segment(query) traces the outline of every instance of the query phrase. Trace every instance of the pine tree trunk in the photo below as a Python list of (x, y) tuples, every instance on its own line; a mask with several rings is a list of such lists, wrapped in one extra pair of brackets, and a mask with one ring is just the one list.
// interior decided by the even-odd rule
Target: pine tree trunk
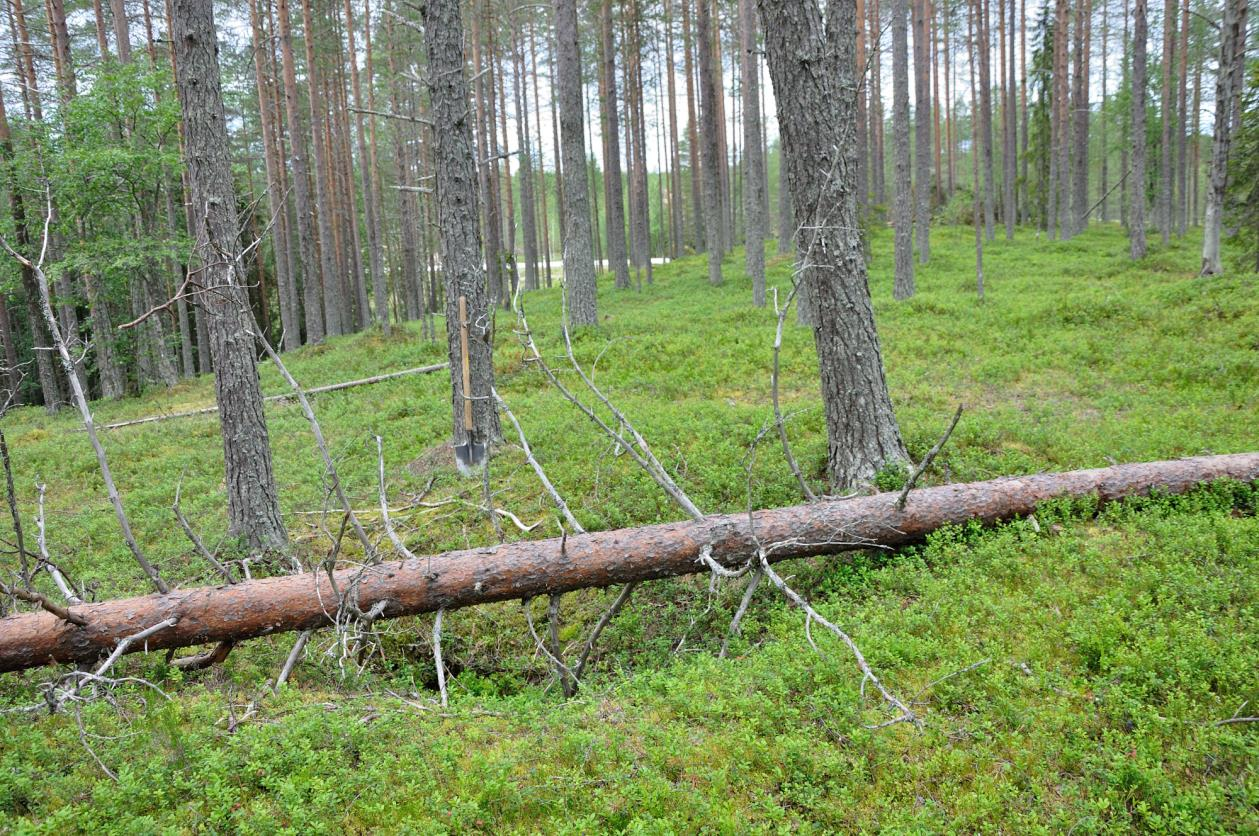
[(1191, 117), (1187, 109), (1187, 97), (1188, 55), (1190, 20), (1190, 9), (1189, 0), (1184, 0), (1182, 7), (1180, 41), (1178, 49), (1179, 62), (1178, 71), (1178, 102), (1177, 111), (1179, 118), (1176, 134), (1175, 169), (1176, 182), (1175, 187), (1176, 196), (1174, 212), (1177, 235), (1184, 237), (1187, 227), (1188, 198), (1187, 193), (1188, 180), (1187, 175), (1187, 133)]
[(928, 0), (912, 0), (912, 9), (914, 33), (914, 80), (915, 84), (914, 119), (914, 221), (919, 263), (927, 264), (930, 257), (931, 180), (931, 136), (930, 67), (926, 8)]
[(721, 172), (721, 157), (717, 105), (718, 91), (713, 62), (713, 34), (709, 0), (698, 0), (697, 33), (699, 56), (700, 96), (702, 144), (701, 163), (703, 187), (703, 216), (708, 256), (708, 274), (710, 285), (723, 284), (722, 266), (723, 250), (723, 223)]
[(1107, 127), (1109, 121), (1107, 106), (1109, 93), (1108, 82), (1109, 47), (1110, 32), (1109, 25), (1109, 0), (1102, 0), (1102, 91), (1101, 106), (1099, 110), (1099, 141), (1101, 150), (1100, 161), (1098, 211), (1100, 220), (1104, 223), (1109, 220), (1108, 207), (1109, 185), (1109, 164), (1110, 150)]
[(872, 149), (871, 170), (875, 204), (886, 205), (886, 186), (883, 90), (881, 78), (882, 58), (882, 27), (879, 0), (869, 0), (870, 12), (870, 32), (875, 35), (872, 51), (869, 88), (870, 100), (869, 105), (871, 125), (870, 138)]
[(307, 133), (302, 126), (298, 111), (300, 102), (296, 81), (295, 59), (292, 46), (291, 19), (287, 0), (277, 0), (278, 31), (283, 69), (283, 85), (289, 139), (290, 163), (292, 170), (299, 258), (301, 267), (302, 293), (306, 343), (321, 343), (325, 336), (321, 265), (318, 257), (309, 184), (310, 180)]
[[(753, 0), (740, 0), (739, 7), (741, 35), (742, 92), (744, 123), (744, 152), (745, 174), (743, 201), (745, 220), (745, 269), (753, 284), (753, 304), (760, 308), (766, 304), (764, 242), (766, 235), (765, 201), (763, 191), (765, 179), (763, 149), (761, 138), (762, 130), (757, 66), (758, 60), (757, 14)], [(859, 201), (864, 204), (865, 188), (863, 182), (858, 185)], [(864, 91), (858, 90), (859, 101), (864, 100)], [(859, 162), (858, 167), (864, 170), (864, 165)]]
[[(1124, 187), (1119, 189), (1120, 195), (1120, 223), (1127, 229), (1128, 225), (1130, 196), (1133, 188), (1129, 165), (1132, 140), (1131, 132), (1132, 114), (1131, 109), (1126, 116), (1120, 115), (1120, 170), (1129, 177)], [(1131, 62), (1130, 17), (1131, 4), (1124, 2), (1123, 7), (1124, 11), (1121, 41), (1121, 75), (1120, 90), (1131, 89)]]
[[(1007, 241), (1013, 241), (1018, 216), (1017, 199), (1017, 126), (1016, 103), (1017, 96), (1015, 54), (1015, 18), (1016, 0), (1010, 0), (1008, 27), (1006, 73), (1003, 120), (1003, 161), (1004, 215)], [(997, 0), (1003, 10), (1006, 0)], [(1003, 25), (1007, 15), (1002, 14)]]
[(600, 46), (599, 51), (601, 92), (600, 109), (604, 159), (603, 170), (608, 268), (615, 275), (615, 286), (622, 289), (630, 287), (627, 253), (620, 153), (619, 97), (617, 91), (615, 64), (616, 51), (613, 30), (612, 0), (602, 0), (600, 18)]
[(1088, 186), (1089, 168), (1089, 137), (1090, 119), (1089, 96), (1089, 58), (1091, 26), (1091, 0), (1076, 0), (1076, 9), (1073, 80), (1074, 84), (1073, 107), (1072, 154), (1073, 170), (1072, 209), (1070, 219), (1072, 231), (1076, 234), (1083, 232), (1087, 226), (1085, 214), (1089, 208)]
[[(347, 58), (350, 64), (353, 99), (356, 113), (355, 123), (364, 208), (364, 218), (367, 240), (375, 318), (386, 337), (390, 335), (390, 328), (386, 281), (383, 264), (382, 247), (380, 238), (382, 225), (371, 171), (369, 167), (368, 146), (362, 111), (362, 98), (354, 30), (354, 17), (349, 0), (344, 0), (344, 10), (348, 49)], [(370, 0), (364, 4), (364, 29), (370, 30)], [(368, 86), (373, 82), (369, 76)]]
[(277, 153), (277, 135), (272, 116), (270, 86), (275, 82), (267, 73), (265, 57), (269, 52), (269, 41), (264, 37), (257, 0), (250, 0), (249, 4), (254, 64), (259, 105), (260, 126), (267, 183), (268, 208), (276, 222), (272, 236), (275, 269), (285, 350), (293, 349), (300, 345), (300, 332), (298, 312), (291, 307), (292, 292), (289, 285), (293, 281), (288, 258), (290, 251), (284, 235), (285, 227), (281, 222), (284, 212), (284, 196), (279, 180), (280, 159)]
[(513, 40), (513, 88), (517, 130), (517, 141), (520, 152), (520, 189), (521, 213), (525, 267), (525, 290), (538, 290), (538, 244), (535, 205), (533, 163), (533, 150), (530, 137), (529, 114), (526, 99), (524, 74), (525, 64), (520, 32), (515, 32)]
[(1173, 141), (1173, 128), (1175, 123), (1174, 88), (1175, 79), (1173, 69), (1175, 62), (1176, 32), (1175, 28), (1177, 5), (1176, 0), (1165, 0), (1162, 28), (1163, 32), (1162, 77), (1160, 112), (1161, 126), (1158, 221), (1162, 245), (1166, 246), (1169, 242), (1173, 221), (1172, 217), (1174, 148)]
[[(671, 221), (671, 253), (674, 258), (680, 257), (684, 249), (685, 203), (682, 186), (676, 90), (676, 79), (673, 11), (672, 0), (664, 0), (665, 52), (665, 68), (667, 92), (669, 128), (669, 151), (671, 163), (670, 213)], [(690, 0), (681, 0), (684, 4)]]
[[(433, 122), (445, 127), (434, 134), (437, 215), (446, 298), (445, 311), (452, 386), (454, 444), (495, 442), (501, 437), (496, 406), (491, 394), (494, 383), (490, 302), (485, 286), (477, 196), (476, 161), (468, 103), (471, 99), (465, 74), (464, 37), (459, 0), (429, 0), (423, 7), (424, 34), (428, 55), (428, 82)], [(460, 298), (466, 299), (469, 337), (470, 392), (464, 392), (461, 364)], [(465, 398), (472, 400), (473, 430), (467, 432), (463, 422)]]
[[(856, 121), (856, 184), (858, 205), (864, 217), (870, 194), (869, 184), (870, 180), (869, 164), (870, 154), (869, 119), (867, 103), (868, 74), (866, 72), (866, 0), (856, 0), (856, 63), (859, 75), (859, 88), (857, 92)], [(742, 5), (745, 0), (740, 0), (742, 9)]]
[(591, 217), (587, 190), (581, 72), (581, 60), (577, 17), (576, 0), (555, 0), (555, 9), (558, 73), (557, 83), (561, 128), (563, 170), (566, 174), (562, 204), (564, 220), (563, 258), (569, 325), (576, 327), (597, 325), (597, 294), (592, 249)]
[[(327, 135), (327, 123), (322, 102), (325, 97), (314, 93), (324, 89), (316, 59), (315, 45), (316, 37), (312, 11), (312, 0), (300, 0), (302, 8), (308, 90), (308, 108), (313, 154), (315, 197), (314, 211), (318, 236), (319, 272), (324, 318), (323, 331), (329, 336), (336, 336), (345, 332), (347, 300), (341, 288), (342, 281), (336, 266), (337, 248), (332, 219), (334, 212)], [(296, 121), (290, 120), (295, 134), (298, 130)]]
[(207, 314), (214, 359), (216, 393), (224, 451), (230, 534), (244, 539), (252, 549), (281, 548), (288, 542), (280, 511), (256, 365), (251, 318), (240, 272), (238, 230), (226, 120), (221, 92), (217, 42), (212, 5), (208, 0), (173, 0), (172, 43), (178, 57), (176, 81), (185, 129), (187, 162), (192, 205), (206, 208), (193, 217), (207, 295), (201, 305)]
[(990, 14), (988, 0), (981, 2), (981, 13), (978, 25), (980, 38), (979, 61), (980, 83), (980, 106), (979, 117), (981, 138), (982, 163), (984, 178), (984, 223), (986, 240), (992, 240), (994, 236), (995, 212), (995, 180), (993, 150), (992, 105), (992, 94), (990, 64), (991, 41), (989, 23)]
[(703, 181), (697, 110), (694, 50), (690, 19), (690, 8), (693, 0), (680, 0), (682, 12), (684, 67), (688, 113), (688, 164), (690, 172), (695, 248), (697, 253), (706, 250), (705, 206), (702, 195)]
[(911, 297), (915, 291), (913, 255), (913, 202), (910, 168), (908, 50), (907, 20), (909, 11), (906, 0), (893, 0), (892, 11), (893, 91), (894, 195), (893, 219), (894, 233), (894, 297), (901, 300)]
[(1130, 256), (1134, 260), (1144, 258), (1147, 248), (1145, 222), (1146, 195), (1146, 61), (1148, 26), (1147, 21), (1147, 0), (1135, 0), (1133, 13), (1131, 138), (1132, 152), (1131, 198), (1129, 209)]
[[(1246, 43), (1247, 0), (1226, 0), (1220, 34), (1220, 53), (1216, 83), (1215, 112), (1211, 158), (1208, 172), (1201, 274), (1205, 276), (1219, 274), (1223, 269), (1220, 247), (1223, 208), (1227, 189), (1228, 164), (1231, 147), (1233, 123), (1233, 110), (1232, 103), (1239, 92), (1240, 67), (1244, 62)], [(1145, 0), (1137, 0), (1139, 9)]]
[(790, 253), (793, 249), (793, 242), (795, 229), (794, 214), (786, 167), (782, 152), (781, 139), (779, 145), (779, 169), (778, 192), (778, 224), (777, 249), (779, 254)]
[[(857, 74), (855, 63), (855, 5), (831, 2), (827, 21), (815, 1), (760, 0), (769, 65), (779, 110), (783, 142), (800, 233), (799, 246), (815, 321), (814, 330), (828, 434), (828, 476), (833, 489), (846, 490), (869, 481), (882, 467), (907, 459), (887, 390), (867, 282), (854, 189), (855, 165), (853, 141)], [(899, 11), (904, 12), (904, 0), (898, 0)]]

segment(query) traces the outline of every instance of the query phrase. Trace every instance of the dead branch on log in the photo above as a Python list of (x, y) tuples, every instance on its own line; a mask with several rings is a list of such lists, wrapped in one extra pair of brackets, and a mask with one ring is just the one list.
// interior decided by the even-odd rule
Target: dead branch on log
[(33, 590), (27, 590), (15, 585), (8, 585), (0, 580), (0, 593), (38, 606), (62, 620), (80, 627), (86, 626), (88, 622), (81, 616), (59, 605), (40, 593)]
[(955, 413), (945, 432), (936, 444), (931, 448), (922, 461), (907, 480), (897, 500), (897, 510), (903, 510), (910, 492), (914, 487), (919, 479), (948, 441), (962, 414), (965, 404), (959, 404)]
[[(406, 369), (365, 378), (314, 387), (306, 391), (307, 396), (342, 390), (382, 382), (409, 375), (429, 373), (447, 368), (448, 362)], [(112, 430), (179, 418), (213, 414), (218, 411), (217, 405), (201, 408), (117, 422), (100, 426), (100, 430)], [(297, 399), (294, 393), (283, 393), (265, 397), (263, 402), (281, 402)]]
[(786, 460), (804, 495), (805, 500), (809, 502), (816, 501), (817, 497), (805, 480), (793, 454), (787, 437), (784, 420), (780, 405), (779, 388), (781, 350), (785, 319), (792, 302), (800, 287), (800, 282), (794, 282), (782, 306), (779, 305), (777, 287), (774, 288), (774, 302), (777, 322), (772, 355), (771, 396), (776, 426)]
[[(1259, 481), (1259, 453), (1238, 453), (919, 488), (905, 511), (896, 510), (893, 493), (757, 511), (750, 531), (747, 514), (709, 516), (701, 520), (570, 536), (561, 556), (558, 539), (504, 543), (491, 550), (471, 549), (377, 565), (362, 579), (360, 605), (383, 605), (382, 619), (588, 588), (599, 588), (705, 571), (696, 561), (705, 545), (711, 546), (711, 558), (726, 567), (743, 565), (764, 549), (768, 562), (875, 547), (893, 548), (918, 542), (942, 526), (973, 521), (988, 526), (1033, 512), (1040, 503), (1060, 497), (1092, 495), (1101, 504), (1149, 493), (1152, 488), (1168, 494), (1184, 493), (1200, 483), (1221, 479)], [(56, 663), (89, 663), (114, 647), (117, 640), (163, 618), (177, 617), (176, 623), (149, 638), (151, 649), (184, 647), (326, 626), (334, 620), (327, 607), (334, 583), (347, 583), (359, 570), (350, 567), (331, 573), (265, 578), (233, 585), (182, 589), (175, 593), (92, 603), (76, 609), (90, 624), (76, 628), (43, 611), (22, 612), (0, 619), (0, 673)]]
[(47, 547), (44, 500), (47, 487), (42, 483), (37, 485), (37, 494), (36, 537), (37, 547), (40, 557), (40, 565), (47, 571), (64, 598), (69, 604), (74, 605), (83, 604), (82, 600), (74, 591), (72, 586), (61, 571), (51, 559)]
[(180, 526), (199, 554), (218, 572), (223, 575), (226, 583), (231, 584), (235, 582), (228, 567), (217, 559), (215, 555), (208, 549), (187, 520), (182, 512), (180, 502), (182, 483), (182, 477), (177, 485), (172, 509)]

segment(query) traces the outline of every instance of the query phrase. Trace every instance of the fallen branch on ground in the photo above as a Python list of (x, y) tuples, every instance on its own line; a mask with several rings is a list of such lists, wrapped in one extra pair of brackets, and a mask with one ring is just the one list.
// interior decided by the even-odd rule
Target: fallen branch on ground
[[(430, 373), (447, 368), (449, 363), (441, 363), (431, 365), (406, 369), (366, 378), (342, 382), (313, 388), (306, 390), (307, 396), (336, 391), (377, 383), (409, 375)], [(207, 407), (128, 420), (100, 426), (98, 430), (110, 430), (179, 418), (213, 414), (219, 410), (217, 406)], [(296, 395), (291, 392), (264, 397), (264, 402), (276, 402), (296, 399)]]
[[(341, 586), (362, 572), (357, 601), (363, 609), (381, 608), (380, 617), (388, 618), (708, 571), (700, 561), (701, 551), (722, 566), (747, 566), (763, 547), (768, 562), (873, 547), (893, 547), (916, 542), (941, 526), (974, 520), (990, 524), (1033, 512), (1038, 504), (1055, 497), (1096, 494), (1101, 503), (1149, 493), (1152, 488), (1175, 494), (1212, 479), (1259, 480), (1259, 453), (1241, 453), (920, 488), (904, 511), (896, 509), (896, 492), (761, 511), (749, 514), (709, 516), (699, 520), (569, 536), (561, 554), (558, 539), (505, 544), (489, 549), (470, 549), (330, 573)], [(118, 640), (156, 622), (173, 618), (175, 623), (148, 639), (149, 649), (169, 649), (331, 625), (337, 600), (327, 573), (251, 580), (224, 587), (204, 587), (72, 607), (90, 623), (78, 628), (47, 612), (27, 612), (0, 619), (0, 673), (56, 663), (87, 663), (116, 648)]]

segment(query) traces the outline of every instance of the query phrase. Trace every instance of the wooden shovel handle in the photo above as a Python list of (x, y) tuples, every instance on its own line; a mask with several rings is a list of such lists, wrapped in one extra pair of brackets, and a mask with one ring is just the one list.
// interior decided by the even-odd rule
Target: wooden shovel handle
[(474, 427), (472, 402), (470, 398), (470, 367), (468, 337), (467, 305), (465, 296), (461, 295), (458, 299), (461, 348), (462, 382), (464, 427), (469, 433), (468, 442), (472, 441), (470, 434)]

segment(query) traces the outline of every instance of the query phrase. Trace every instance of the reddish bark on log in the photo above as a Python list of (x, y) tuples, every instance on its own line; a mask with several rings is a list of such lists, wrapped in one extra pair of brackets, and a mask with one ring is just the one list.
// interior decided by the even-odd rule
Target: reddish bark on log
[[(873, 546), (893, 547), (915, 542), (942, 526), (976, 520), (990, 524), (1034, 511), (1038, 504), (1055, 497), (1095, 494), (1102, 503), (1147, 493), (1153, 488), (1179, 494), (1200, 483), (1222, 478), (1259, 481), (1259, 453), (1244, 453), (1026, 476), (913, 490), (903, 511), (897, 509), (897, 493), (765, 510), (747, 514), (708, 517), (698, 522), (681, 522), (571, 536), (562, 546), (559, 538), (453, 552), (372, 567), (359, 584), (358, 605), (364, 612), (383, 600), (385, 618), (707, 571), (697, 557), (704, 545), (711, 545), (713, 559), (733, 567), (756, 554), (757, 541), (769, 551), (769, 561), (833, 553)], [(43, 611), (0, 618), (0, 673), (55, 663), (85, 663), (111, 651), (120, 639), (173, 616), (179, 621), (135, 648), (167, 649), (327, 626), (336, 610), (336, 597), (325, 573), (256, 580), (224, 587), (205, 587), (73, 607), (89, 623), (79, 628)], [(337, 587), (344, 590), (358, 569), (336, 571)]]

